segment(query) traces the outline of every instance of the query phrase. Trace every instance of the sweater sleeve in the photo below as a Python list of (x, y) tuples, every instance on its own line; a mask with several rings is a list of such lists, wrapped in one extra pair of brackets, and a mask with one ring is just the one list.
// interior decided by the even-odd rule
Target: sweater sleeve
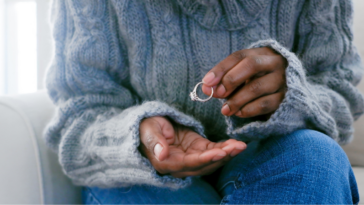
[[(287, 91), (284, 100), (272, 116), (266, 121), (254, 121), (254, 119), (243, 119), (235, 117), (227, 117), (228, 133), (236, 138), (244, 140), (256, 140), (263, 139), (272, 135), (286, 135), (298, 129), (313, 129), (325, 133), (341, 144), (345, 144), (351, 141), (353, 134), (353, 121), (359, 118), (364, 113), (364, 101), (363, 97), (355, 86), (359, 83), (363, 73), (363, 64), (353, 43), (352, 26), (352, 2), (344, 0), (336, 1), (307, 0), (298, 25), (298, 32), (296, 49), (293, 53), (274, 40), (265, 40), (254, 43), (250, 48), (263, 47), (270, 47), (278, 52), (288, 60), (288, 65), (286, 72)], [(326, 5), (329, 1), (333, 5)]]
[(76, 185), (106, 187), (112, 187), (129, 186), (135, 184), (145, 184), (175, 188), (181, 187), (189, 184), (192, 178), (180, 179), (169, 176), (159, 176), (150, 162), (139, 153), (138, 148), (140, 143), (139, 136), (139, 124), (142, 119), (154, 116), (167, 116), (176, 122), (192, 128), (203, 136), (203, 126), (191, 117), (162, 102), (152, 101), (141, 103), (128, 82), (128, 60), (124, 58), (126, 51), (125, 47), (117, 34), (116, 23), (112, 16), (113, 11), (107, 1), (79, 0), (54, 0), (52, 7), (52, 17), (53, 33), (55, 41), (55, 55), (47, 74), (46, 84), (50, 97), (57, 106), (57, 110), (55, 115), (45, 131), (45, 139), (48, 146), (58, 154), (60, 163), (66, 175), (70, 177)]

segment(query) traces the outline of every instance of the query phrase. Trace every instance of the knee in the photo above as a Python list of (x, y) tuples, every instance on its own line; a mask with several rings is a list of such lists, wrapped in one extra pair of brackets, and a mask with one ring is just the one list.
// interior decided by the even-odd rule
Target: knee
[(287, 146), (288, 150), (296, 159), (302, 163), (309, 164), (318, 164), (319, 166), (331, 164), (341, 164), (340, 167), (344, 164), (350, 165), (350, 164), (345, 153), (339, 145), (333, 139), (326, 135), (317, 131), (305, 129), (303, 130), (299, 130), (294, 132), (289, 135), (282, 138), (278, 140), (282, 147)]

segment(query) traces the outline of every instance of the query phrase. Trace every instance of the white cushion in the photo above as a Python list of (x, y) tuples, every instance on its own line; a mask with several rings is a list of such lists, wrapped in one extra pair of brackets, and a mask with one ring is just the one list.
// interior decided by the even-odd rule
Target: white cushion
[(81, 193), (80, 188), (72, 185), (70, 181), (63, 173), (58, 161), (56, 154), (47, 149), (42, 138), (42, 133), (45, 126), (49, 121), (54, 111), (54, 107), (51, 102), (46, 93), (44, 91), (36, 93), (11, 97), (0, 97), (0, 135), (1, 139), (0, 148), (0, 204), (14, 203), (21, 204), (58, 204), (81, 203)]

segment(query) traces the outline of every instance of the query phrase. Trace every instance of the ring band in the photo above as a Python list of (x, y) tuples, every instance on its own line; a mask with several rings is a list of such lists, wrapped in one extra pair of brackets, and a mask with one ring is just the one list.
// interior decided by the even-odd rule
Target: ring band
[(212, 87), (211, 86), (212, 91), (210, 96), (206, 99), (201, 99), (197, 96), (197, 92), (196, 91), (199, 85), (202, 84), (203, 84), (203, 82), (199, 82), (194, 88), (194, 90), (190, 93), (190, 97), (192, 101), (206, 102), (212, 98), (214, 92)]

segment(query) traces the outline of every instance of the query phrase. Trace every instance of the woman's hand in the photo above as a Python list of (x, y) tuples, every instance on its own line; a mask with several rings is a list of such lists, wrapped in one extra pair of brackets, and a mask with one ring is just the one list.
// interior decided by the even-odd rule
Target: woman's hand
[(163, 117), (152, 117), (143, 120), (140, 125), (140, 137), (141, 141), (140, 150), (150, 161), (156, 170), (161, 174), (169, 174), (175, 177), (181, 178), (189, 176), (198, 176), (209, 174), (213, 172), (218, 168), (245, 149), (246, 145), (244, 142), (238, 141), (232, 139), (219, 143), (212, 142), (186, 127), (178, 125), (173, 126), (169, 120)]
[(236, 51), (218, 64), (210, 71), (206, 74), (203, 80), (204, 84), (202, 88), (203, 92), (207, 95), (211, 95), (211, 86), (215, 91), (213, 96), (217, 98), (227, 98), (226, 102), (222, 107), (221, 114), (228, 116), (235, 115), (242, 118), (246, 118), (271, 114), (277, 110), (285, 95), (286, 89), (285, 70), (287, 66), (287, 60), (282, 56), (266, 46), (265, 48), (258, 48)]

